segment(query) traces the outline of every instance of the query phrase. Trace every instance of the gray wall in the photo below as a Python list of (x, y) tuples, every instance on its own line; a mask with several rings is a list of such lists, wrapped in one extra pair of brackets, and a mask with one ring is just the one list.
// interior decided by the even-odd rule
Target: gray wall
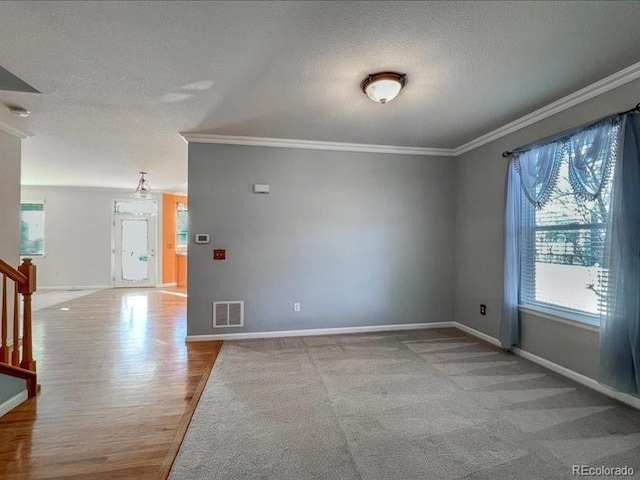
[[(21, 140), (0, 130), (0, 226), (0, 258), (15, 267), (19, 264), (19, 223), (20, 201), (21, 151)], [(26, 389), (26, 381), (0, 374), (0, 404)], [(13, 282), (9, 282), (9, 299), (8, 311), (11, 312), (13, 308), (12, 299)], [(8, 337), (12, 338), (12, 331), (8, 331)]]
[[(453, 313), (453, 268), (454, 220), (453, 215), (455, 159), (448, 158), (190, 143), (189, 148), (189, 175), (190, 233), (211, 233), (211, 245), (189, 245), (189, 266), (188, 335), (231, 333), (451, 321)], [(212, 328), (212, 304), (214, 300), (245, 300), (245, 328)], [(252, 194), (253, 183), (270, 183), (271, 195)], [(212, 261), (212, 250), (217, 247), (227, 249), (227, 261)], [(301, 312), (293, 313), (293, 302), (301, 302)]]
[[(457, 159), (456, 193), (455, 300), (455, 320), (494, 337), (498, 337), (502, 291), (503, 245), (503, 223), (507, 161), (501, 157), (501, 153), (606, 115), (631, 108), (640, 101), (640, 80), (636, 80), (472, 151)], [(598, 333), (562, 324), (530, 314), (522, 315), (522, 333), (521, 348), (590, 377), (596, 376), (597, 364)], [(479, 303), (487, 303), (487, 316), (479, 316)]]
[(130, 199), (131, 190), (104, 189), (98, 188), (50, 187), (22, 186), (22, 201), (45, 201), (44, 214), (45, 221), (44, 230), (44, 257), (33, 257), (38, 269), (38, 288), (103, 287), (109, 287), (112, 283), (111, 255), (112, 243), (112, 202), (116, 199)]
[(0, 374), (0, 405), (2, 404), (16, 395), (26, 390), (26, 381), (22, 379), (12, 377)]
[[(16, 268), (20, 264), (19, 251), (19, 238), (21, 159), (21, 140), (0, 130), (0, 254), (0, 258)], [(8, 299), (7, 312), (13, 312), (13, 282), (8, 282)], [(13, 332), (12, 322), (9, 322), (7, 337), (11, 340)]]
[(0, 258), (15, 266), (19, 265), (19, 231), (20, 197), (21, 155), (21, 140), (0, 130), (0, 226)]

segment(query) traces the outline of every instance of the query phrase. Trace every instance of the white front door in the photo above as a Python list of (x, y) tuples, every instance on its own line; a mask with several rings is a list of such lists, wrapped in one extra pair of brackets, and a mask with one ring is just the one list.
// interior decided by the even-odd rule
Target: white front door
[(156, 286), (156, 260), (155, 256), (156, 242), (155, 215), (126, 215), (114, 214), (114, 287)]

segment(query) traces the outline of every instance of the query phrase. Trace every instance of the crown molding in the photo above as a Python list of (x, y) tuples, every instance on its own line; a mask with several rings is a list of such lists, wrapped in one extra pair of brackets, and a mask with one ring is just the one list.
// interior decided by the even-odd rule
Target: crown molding
[(600, 95), (632, 81), (640, 78), (640, 61), (626, 68), (545, 106), (516, 120), (502, 126), (456, 148), (436, 148), (381, 145), (316, 141), (274, 138), (222, 135), (182, 132), (181, 136), (189, 143), (209, 143), (260, 146), (309, 149), (377, 153), (384, 153), (412, 155), (457, 157), (484, 145)]
[(23, 139), (34, 135), (30, 132), (19, 129), (1, 121), (0, 122), (0, 131), (2, 131), (18, 138)]
[(479, 137), (454, 149), (454, 156), (459, 156), (481, 146), (563, 111), (639, 78), (640, 78), (640, 62), (628, 67), (550, 104)]
[(181, 136), (189, 143), (207, 143), (241, 145), (307, 149), (375, 153), (381, 153), (430, 156), (455, 156), (454, 149), (432, 148), (401, 146), (366, 144), (318, 141), (242, 136), (236, 136), (182, 132)]

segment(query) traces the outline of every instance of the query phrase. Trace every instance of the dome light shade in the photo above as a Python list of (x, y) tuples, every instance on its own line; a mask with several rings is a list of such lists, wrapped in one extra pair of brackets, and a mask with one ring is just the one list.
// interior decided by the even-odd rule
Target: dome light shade
[(27, 117), (31, 114), (30, 113), (29, 111), (21, 107), (15, 106), (9, 106), (8, 108), (10, 113), (16, 116), (21, 117)]
[(364, 93), (373, 101), (384, 104), (394, 99), (399, 93), (406, 83), (406, 75), (393, 72), (382, 72), (367, 76), (362, 82), (361, 87)]

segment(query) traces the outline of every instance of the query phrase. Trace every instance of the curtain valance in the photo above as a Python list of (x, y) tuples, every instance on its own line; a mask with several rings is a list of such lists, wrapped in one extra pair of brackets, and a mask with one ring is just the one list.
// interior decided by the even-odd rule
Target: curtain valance
[(544, 206), (555, 186), (562, 160), (567, 159), (569, 167), (569, 180), (576, 196), (589, 200), (593, 200), (598, 197), (609, 176), (615, 159), (621, 120), (621, 116), (617, 115), (605, 119), (557, 140), (524, 150), (516, 151), (511, 154), (513, 164), (519, 174), (521, 187), (526, 198), (538, 209)]

